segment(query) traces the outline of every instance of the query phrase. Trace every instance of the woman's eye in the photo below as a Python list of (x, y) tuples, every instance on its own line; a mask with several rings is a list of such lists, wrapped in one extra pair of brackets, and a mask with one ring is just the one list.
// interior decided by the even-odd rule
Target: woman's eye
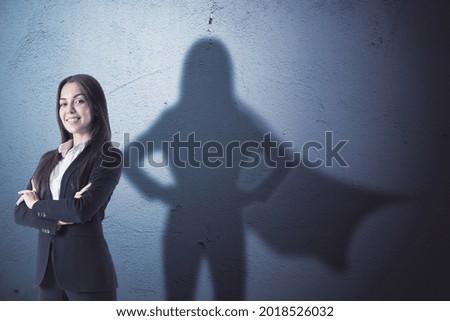
[(83, 104), (85, 101), (83, 99), (79, 99), (74, 102), (77, 104)]
[(60, 108), (67, 106), (67, 103), (61, 103), (60, 106)]

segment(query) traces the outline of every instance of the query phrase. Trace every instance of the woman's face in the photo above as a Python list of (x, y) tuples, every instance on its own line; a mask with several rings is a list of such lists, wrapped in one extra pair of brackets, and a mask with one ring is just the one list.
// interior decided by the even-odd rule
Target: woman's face
[(74, 139), (79, 142), (87, 140), (90, 138), (91, 126), (93, 118), (91, 105), (79, 84), (75, 82), (69, 82), (64, 85), (60, 94), (59, 107), (59, 117), (66, 130), (73, 135)]

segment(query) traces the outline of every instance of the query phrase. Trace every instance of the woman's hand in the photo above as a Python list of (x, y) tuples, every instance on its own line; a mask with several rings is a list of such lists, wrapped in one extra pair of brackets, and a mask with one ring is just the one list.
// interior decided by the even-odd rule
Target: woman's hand
[(72, 222), (58, 221), (57, 224), (59, 226), (68, 225), (75, 224)]
[(33, 180), (31, 180), (32, 188), (32, 190), (22, 190), (17, 193), (21, 195), (16, 203), (17, 207), (20, 203), (25, 202), (25, 203), (30, 210), (33, 206), (39, 199), (36, 193), (36, 189)]
[(81, 189), (80, 191), (76, 192), (74, 198), (78, 198), (77, 199), (82, 197), (82, 194), (88, 190), (92, 184), (92, 183), (89, 182), (86, 186)]
[[(77, 199), (81, 198), (83, 193), (87, 191), (91, 185), (90, 181), (85, 187), (83, 187), (80, 191), (76, 192), (74, 198), (78, 198)], [(60, 225), (60, 226), (73, 224), (73, 222), (58, 221), (57, 224)]]

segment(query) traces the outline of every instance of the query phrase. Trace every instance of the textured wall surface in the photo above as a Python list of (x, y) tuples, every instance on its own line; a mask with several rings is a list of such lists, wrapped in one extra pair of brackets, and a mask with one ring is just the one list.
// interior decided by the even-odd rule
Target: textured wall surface
[(69, 74), (88, 73), (100, 80), (107, 97), (114, 140), (124, 146), (124, 134), (128, 132), (130, 140), (163, 140), (178, 131), (185, 134), (195, 131), (200, 139), (213, 139), (222, 142), (260, 138), (269, 130), (279, 141), (293, 141), (297, 151), (305, 141), (325, 142), (325, 131), (332, 131), (335, 140), (349, 140), (341, 152), (350, 167), (295, 168), (279, 179), (271, 180), (262, 168), (247, 172), (236, 168), (213, 171), (146, 167), (140, 171), (126, 170), (108, 207), (104, 227), (119, 279), (119, 300), (162, 300), (173, 297), (207, 300), (223, 297), (223, 291), (247, 300), (386, 299), (449, 299), (450, 270), (449, 203), (450, 120), (449, 9), (444, 1), (347, 0), (275, 1), (109, 1), (5, 0), (0, 2), (0, 132), (2, 140), (0, 147), (0, 300), (35, 300), (38, 292), (32, 287), (37, 231), (13, 224), (13, 209), (18, 191), (26, 185), (42, 153), (59, 145), (59, 136), (53, 108), (58, 82)]

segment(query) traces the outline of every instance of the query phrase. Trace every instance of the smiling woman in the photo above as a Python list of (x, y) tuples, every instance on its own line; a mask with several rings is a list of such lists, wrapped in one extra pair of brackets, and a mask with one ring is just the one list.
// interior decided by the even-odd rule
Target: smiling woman
[[(59, 85), (57, 96), (57, 118), (61, 134), (61, 144), (58, 149), (47, 152), (41, 159), (27, 189), (19, 192), (20, 196), (15, 209), (15, 221), (19, 224), (36, 228), (39, 232), (37, 265), (35, 282), (39, 289), (39, 300), (116, 300), (117, 279), (112, 259), (103, 234), (102, 222), (105, 215), (105, 209), (121, 175), (121, 152), (111, 147), (110, 138), (111, 134), (105, 96), (100, 84), (90, 75), (76, 75), (65, 78)], [(109, 162), (102, 164), (105, 157), (112, 159), (108, 153), (114, 154), (114, 163)]]

